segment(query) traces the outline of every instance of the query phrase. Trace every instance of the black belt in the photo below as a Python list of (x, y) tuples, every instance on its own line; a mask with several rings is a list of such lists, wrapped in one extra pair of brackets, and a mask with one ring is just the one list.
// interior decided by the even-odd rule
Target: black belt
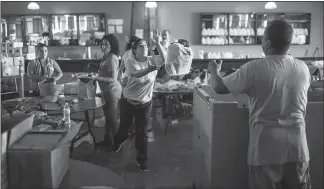
[(145, 103), (138, 101), (127, 99), (122, 93), (121, 98), (125, 100), (129, 103), (136, 106), (139, 105), (144, 105), (148, 103), (150, 103), (150, 101), (148, 102), (143, 102)]

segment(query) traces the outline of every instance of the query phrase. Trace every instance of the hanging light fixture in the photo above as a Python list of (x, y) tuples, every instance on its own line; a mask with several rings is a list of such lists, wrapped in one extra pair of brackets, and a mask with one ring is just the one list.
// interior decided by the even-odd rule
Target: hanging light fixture
[(265, 9), (276, 9), (277, 7), (276, 3), (271, 1), (272, 2), (267, 2), (265, 5)]
[(145, 5), (146, 8), (156, 8), (157, 7), (157, 3), (155, 2), (146, 2)]
[(28, 9), (33, 10), (38, 10), (40, 8), (38, 4), (35, 2), (30, 2), (28, 5)]

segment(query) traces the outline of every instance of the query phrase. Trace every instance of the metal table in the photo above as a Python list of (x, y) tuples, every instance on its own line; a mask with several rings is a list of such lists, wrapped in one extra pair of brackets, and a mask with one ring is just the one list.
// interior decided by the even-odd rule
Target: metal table
[[(174, 103), (174, 99), (183, 97), (181, 96), (184, 95), (188, 95), (193, 94), (193, 91), (191, 90), (170, 91), (158, 91), (154, 90), (154, 92), (153, 92), (155, 96), (153, 99), (158, 99), (162, 100), (162, 105), (157, 107), (167, 107), (167, 112), (168, 112), (166, 124), (165, 122), (162, 115), (160, 115), (164, 113), (162, 112), (161, 111), (159, 115), (155, 115), (156, 118), (162, 127), (164, 126), (165, 137), (167, 134), (169, 125), (171, 124), (173, 120), (178, 120), (179, 118), (179, 116), (176, 108)], [(176, 110), (176, 113), (177, 115), (172, 114), (173, 110)]]
[[(91, 136), (93, 140), (94, 147), (95, 151), (97, 148), (96, 141), (92, 128), (95, 117), (93, 116), (91, 120), (89, 115), (91, 110), (94, 110), (99, 108), (105, 105), (106, 103), (107, 102), (99, 97), (95, 97), (94, 99), (88, 100), (80, 100), (80, 99), (75, 103), (70, 106), (71, 110), (71, 114), (79, 112), (84, 112), (88, 127), (86, 130), (82, 130), (77, 133), (73, 138), (71, 142), (70, 152), (70, 156), (72, 157), (74, 146), (75, 143), (86, 136), (90, 133)], [(3, 102), (4, 103), (8, 103), (15, 101), (23, 101), (24, 99), (33, 100), (34, 104), (32, 105), (35, 107), (42, 107), (39, 109), (45, 112), (49, 115), (61, 115), (63, 114), (62, 107), (64, 105), (63, 101), (61, 106), (61, 104), (57, 102), (53, 103), (49, 102), (43, 102), (40, 97), (28, 97), (30, 98), (25, 98), (13, 99)]]
[[(90, 117), (90, 111), (94, 111), (96, 109), (103, 107), (106, 103), (106, 101), (99, 97), (95, 97), (95, 98), (90, 100), (90, 99), (83, 100), (79, 99), (78, 102), (74, 103), (70, 106), (71, 110), (71, 114), (79, 112), (84, 112), (86, 120), (88, 127), (87, 129), (79, 131), (79, 133), (72, 139), (70, 151), (70, 156), (72, 157), (74, 146), (75, 143), (86, 136), (90, 133), (91, 136), (93, 140), (94, 149), (97, 150), (97, 143), (93, 132), (92, 129), (95, 118), (93, 115), (91, 120)], [(52, 111), (47, 114), (63, 114), (62, 110), (58, 110), (60, 111)], [(53, 105), (60, 106), (55, 103), (49, 103), (52, 107)]]

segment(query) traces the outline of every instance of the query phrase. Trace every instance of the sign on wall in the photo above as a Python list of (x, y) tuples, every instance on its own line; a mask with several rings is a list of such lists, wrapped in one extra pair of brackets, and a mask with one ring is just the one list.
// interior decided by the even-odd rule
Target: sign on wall
[(116, 33), (121, 34), (123, 33), (123, 19), (107, 19), (108, 29), (108, 33), (114, 33), (112, 34)]
[(144, 38), (144, 30), (142, 29), (135, 29), (135, 36), (136, 36), (142, 39)]

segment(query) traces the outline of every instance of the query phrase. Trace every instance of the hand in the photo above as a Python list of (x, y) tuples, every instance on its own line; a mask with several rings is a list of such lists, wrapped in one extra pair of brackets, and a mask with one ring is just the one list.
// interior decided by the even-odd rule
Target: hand
[(148, 67), (150, 71), (160, 70), (159, 69), (161, 68), (154, 65), (149, 65), (149, 67)]
[(208, 66), (208, 70), (207, 70), (209, 74), (212, 73), (216, 72), (218, 75), (221, 70), (222, 62), (224, 61), (220, 60), (215, 61), (217, 60), (214, 60), (210, 61)]
[(51, 83), (54, 82), (55, 82), (55, 78), (47, 78), (47, 82)]
[(98, 80), (98, 76), (95, 74), (90, 74), (89, 77), (90, 78), (93, 80)]
[(158, 30), (153, 30), (152, 42), (156, 44), (159, 44), (161, 41), (160, 34)]

